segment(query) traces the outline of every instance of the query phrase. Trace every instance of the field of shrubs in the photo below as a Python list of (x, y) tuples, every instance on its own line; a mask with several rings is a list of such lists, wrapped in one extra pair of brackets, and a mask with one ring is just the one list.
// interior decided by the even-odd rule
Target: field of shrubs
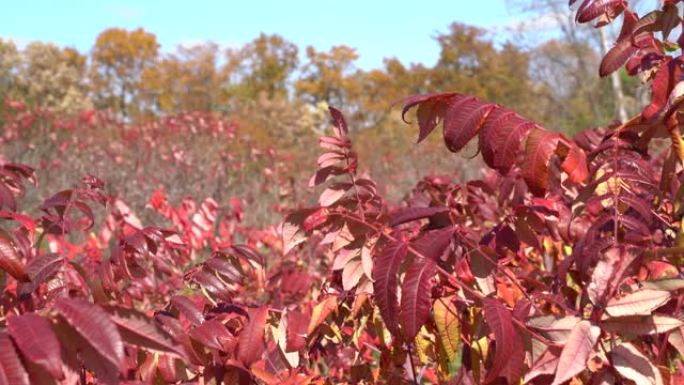
[[(282, 111), (271, 123), (298, 122), (259, 131), (258, 109), (232, 114), (198, 111), (131, 118), (112, 109), (84, 108), (77, 111), (57, 111), (7, 96), (2, 107), (0, 151), (0, 385), (171, 384), (532, 384), (537, 385), (684, 384), (684, 275), (684, 142), (679, 121), (684, 110), (683, 59), (684, 34), (678, 0), (664, 0), (652, 12), (638, 15), (625, 0), (570, 0), (578, 24), (620, 24), (619, 36), (594, 69), (602, 77), (620, 71), (626, 76), (641, 76), (651, 91), (647, 105), (629, 118), (564, 134), (482, 96), (442, 90), (404, 95), (384, 117), (407, 128), (370, 134), (359, 111), (336, 106), (296, 110), (294, 119)], [(418, 146), (408, 146), (396, 133), (417, 138)]]

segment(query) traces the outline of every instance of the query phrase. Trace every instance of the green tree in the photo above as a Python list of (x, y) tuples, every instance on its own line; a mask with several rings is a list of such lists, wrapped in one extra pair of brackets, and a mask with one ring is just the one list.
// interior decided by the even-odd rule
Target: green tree
[(21, 59), (16, 46), (12, 41), (0, 39), (0, 106), (6, 98), (10, 97), (17, 98), (17, 74)]
[(90, 105), (87, 95), (87, 91), (84, 81), (86, 70), (86, 58), (73, 48), (62, 48), (50, 43), (33, 42), (28, 45), (23, 52), (23, 59), (20, 67), (18, 83), (25, 94), (27, 101), (52, 111), (72, 113), (82, 109)]

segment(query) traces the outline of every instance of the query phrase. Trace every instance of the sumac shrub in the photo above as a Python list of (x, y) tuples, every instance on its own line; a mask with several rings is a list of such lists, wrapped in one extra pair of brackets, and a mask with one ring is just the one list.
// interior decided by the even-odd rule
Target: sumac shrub
[(331, 107), (333, 135), (320, 137), (321, 154), (310, 187), (324, 186), (316, 205), (292, 210), (277, 228), (255, 229), (242, 225), (243, 209), (207, 198), (200, 203), (188, 198), (173, 206), (159, 190), (149, 200), (162, 225), (146, 226), (124, 202), (107, 194), (101, 180), (86, 175), (78, 185), (51, 195), (31, 215), (21, 208), (21, 197), (35, 180), (32, 167), (4, 161), (0, 164), (0, 289), (0, 384), (181, 384), (350, 384), (354, 383), (549, 384), (682, 384), (684, 334), (681, 260), (684, 255), (684, 142), (681, 137), (683, 36), (670, 40), (674, 30), (681, 34), (678, 1), (663, 1), (660, 8), (639, 18), (625, 0), (572, 0), (578, 22), (602, 26), (622, 16), (621, 36), (600, 65), (601, 76), (622, 68), (651, 82), (652, 100), (642, 113), (626, 121), (586, 130), (571, 138), (547, 129), (502, 106), (454, 92), (413, 96), (404, 100), (403, 117), (417, 122), (419, 142), (440, 128), (448, 151), (458, 152), (477, 137), (477, 148), (488, 168), (481, 179), (455, 183), (447, 176), (426, 177), (399, 205), (384, 200), (371, 177), (362, 172), (342, 113)]

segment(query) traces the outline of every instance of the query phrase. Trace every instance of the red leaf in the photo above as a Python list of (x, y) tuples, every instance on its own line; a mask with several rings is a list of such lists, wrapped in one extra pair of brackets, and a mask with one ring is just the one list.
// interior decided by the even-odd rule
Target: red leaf
[(623, 377), (633, 381), (636, 384), (642, 384), (665, 385), (664, 381), (660, 372), (654, 363), (653, 363), (631, 343), (624, 342), (612, 350), (611, 349), (610, 355), (612, 359), (613, 366), (618, 373)]
[(419, 136), (417, 142), (419, 143), (427, 137), (435, 128), (443, 116), (447, 106), (448, 101), (454, 97), (461, 97), (463, 96), (455, 93), (440, 93), (436, 94), (432, 94), (412, 96), (404, 101), (405, 104), (402, 111), (402, 118), (406, 122), (405, 115), (413, 107), (418, 106), (417, 114), (419, 126)]
[(48, 254), (40, 255), (29, 262), (26, 269), (28, 275), (33, 283), (38, 284), (42, 283), (60, 268), (64, 260), (64, 258), (58, 254), (54, 253), (50, 253)]
[(600, 327), (606, 331), (623, 335), (654, 335), (661, 334), (680, 327), (684, 325), (682, 321), (676, 318), (657, 314), (646, 316), (621, 317), (611, 318), (600, 323)]
[(62, 379), (64, 375), (62, 368), (61, 351), (59, 342), (49, 322), (44, 318), (32, 313), (28, 313), (20, 316), (15, 316), (8, 318), (7, 323), (10, 334), (24, 356), (32, 362), (42, 367), (49, 372), (52, 377), (56, 379)]
[(388, 329), (394, 334), (398, 334), (398, 319), (399, 307), (397, 291), (398, 289), (398, 275), (399, 269), (407, 254), (407, 245), (404, 243), (392, 243), (387, 246), (374, 258), (373, 271), (373, 282), (374, 299), (379, 309), (384, 322)]
[(634, 53), (635, 53), (639, 50), (632, 45), (630, 39), (626, 39), (617, 43), (617, 44), (608, 51), (601, 61), (599, 69), (599, 74), (602, 78), (614, 72), (624, 65)]
[(569, 151), (561, 165), (562, 170), (567, 173), (571, 182), (576, 183), (582, 183), (588, 178), (588, 170), (586, 160), (586, 156), (584, 152), (580, 147), (573, 143), (571, 143)]
[(610, 21), (620, 14), (625, 7), (625, 0), (592, 0), (588, 2), (585, 1), (577, 12), (576, 19), (577, 23), (585, 23), (591, 21), (605, 14)]
[(484, 103), (475, 97), (469, 96), (461, 96), (450, 103), (444, 118), (444, 129), (443, 134), (445, 143), (448, 149), (453, 152), (458, 152), (479, 132), (489, 115), (497, 106), (491, 103)]
[[(535, 194), (543, 195), (548, 187), (548, 163), (557, 149), (557, 145), (562, 136), (544, 129), (535, 123), (498, 105), (482, 101), (477, 98), (454, 93), (420, 95), (408, 98), (402, 114), (419, 105), (418, 115), (420, 128), (419, 143), (435, 128), (439, 121), (443, 119), (444, 138), (447, 147), (454, 152), (461, 150), (479, 131), (479, 148), (487, 165), (505, 174), (515, 165), (518, 160), (522, 141), (527, 137), (527, 144), (525, 149), (522, 170), (529, 187)], [(585, 154), (572, 143), (569, 154), (559, 154), (564, 160), (563, 168), (569, 175), (573, 183), (584, 180), (587, 174)]]
[(109, 315), (100, 307), (80, 299), (71, 299), (61, 298), (56, 301), (54, 306), (57, 311), (76, 332), (81, 336), (105, 359), (117, 368), (121, 368), (124, 356), (123, 343), (116, 326), (112, 321)]
[[(631, 25), (632, 29), (629, 31), (629, 35), (635, 34), (634, 35), (638, 34), (642, 32), (654, 32), (662, 29), (663, 23), (663, 12), (659, 10), (654, 11), (650, 12), (639, 19)], [(621, 39), (627, 36), (623, 34), (626, 29), (625, 23), (622, 28), (621, 33), (618, 40), (623, 40)], [(631, 12), (626, 12), (625, 15), (630, 14), (635, 15)]]
[(643, 110), (642, 115), (645, 119), (650, 119), (661, 113), (663, 109), (666, 105), (671, 92), (679, 81), (682, 73), (680, 62), (678, 60), (666, 59), (662, 63), (658, 69), (651, 86), (652, 92), (652, 102)]
[(6, 333), (0, 333), (0, 384), (15, 385), (30, 385), (28, 373), (22, 364), (11, 340)]
[(524, 383), (529, 383), (533, 379), (539, 376), (544, 375), (553, 375), (555, 372), (558, 364), (559, 358), (558, 354), (554, 349), (550, 348), (545, 350), (542, 354), (537, 360), (530, 368), (526, 374), (523, 380)]
[(450, 211), (448, 207), (407, 207), (398, 209), (390, 214), (389, 225), (391, 228), (408, 222), (431, 217), (434, 215)]
[(211, 294), (225, 301), (230, 301), (230, 295), (227, 286), (217, 277), (212, 273), (203, 270), (197, 272), (193, 274), (192, 279), (207, 290)]
[(54, 253), (47, 253), (39, 256), (30, 261), (26, 267), (26, 271), (32, 282), (25, 283), (20, 286), (20, 294), (28, 294), (33, 292), (37, 287), (59, 271), (64, 261), (64, 258), (58, 254)]
[(116, 365), (106, 358), (74, 328), (66, 323), (62, 319), (58, 319), (58, 321), (54, 326), (54, 330), (60, 341), (64, 354), (67, 365), (72, 368), (79, 368), (84, 367), (94, 373), (97, 378), (97, 384), (116, 385), (120, 384), (120, 377), (121, 367)]
[(306, 339), (308, 332), (308, 326), (311, 318), (307, 315), (297, 311), (291, 311), (287, 313), (287, 329), (286, 352), (292, 352), (300, 350), (306, 346)]
[(347, 183), (339, 183), (341, 184), (336, 184), (325, 189), (321, 194), (319, 200), (319, 204), (323, 207), (328, 207), (332, 205), (344, 196), (347, 191), (353, 186)]
[(176, 344), (168, 334), (143, 313), (133, 309), (112, 306), (107, 308), (112, 320), (118, 327), (124, 341), (128, 343), (142, 348), (160, 352), (174, 353), (182, 356), (183, 352), (179, 350)]
[(655, 310), (666, 303), (671, 297), (671, 293), (667, 291), (642, 289), (626, 295), (620, 298), (610, 300), (605, 309), (608, 314), (613, 317), (644, 315), (649, 315)]
[(171, 302), (179, 311), (185, 318), (195, 325), (198, 325), (204, 322), (204, 316), (201, 310), (196, 305), (192, 300), (184, 296), (177, 295), (171, 298)]
[(591, 324), (589, 321), (584, 320), (576, 324), (569, 336), (560, 356), (553, 385), (559, 385), (564, 383), (582, 371), (586, 368), (586, 364), (600, 335), (600, 328)]
[(189, 336), (203, 345), (209, 348), (230, 353), (232, 353), (237, 343), (236, 338), (231, 334), (223, 323), (217, 320), (208, 320), (190, 331)]
[(335, 129), (335, 133), (338, 138), (343, 138), (347, 136), (348, 130), (347, 124), (341, 112), (333, 107), (329, 107), (329, 111), (332, 117)]
[(484, 316), (487, 324), (494, 334), (496, 342), (496, 349), (493, 363), (486, 376), (485, 383), (490, 383), (496, 379), (506, 367), (510, 356), (517, 353), (514, 350), (520, 347), (514, 339), (520, 338), (516, 332), (513, 324), (511, 312), (499, 302), (495, 300), (485, 298), (483, 301)]
[(406, 272), (402, 286), (402, 294), (400, 316), (400, 320), (407, 340), (412, 341), (415, 337), (422, 326), (427, 320), (430, 314), (431, 299), (432, 277), (435, 275), (437, 268), (436, 262), (430, 258), (415, 258), (413, 262)]
[(4, 230), (0, 229), (0, 269), (5, 271), (19, 281), (26, 282), (31, 281), (27, 273), (24, 265), (21, 261), (19, 253), (15, 247), (11, 237)]
[(510, 342), (511, 346), (511, 353), (504, 367), (501, 371), (499, 375), (507, 379), (509, 384), (516, 384), (520, 382), (520, 380), (524, 373), (525, 367), (524, 365), (525, 361), (525, 350), (523, 341), (518, 332)]
[(448, 227), (439, 230), (435, 230), (423, 235), (412, 242), (411, 245), (412, 249), (421, 254), (418, 257), (425, 257), (436, 261), (440, 259), (452, 242), (454, 231), (454, 227)]
[(342, 277), (343, 289), (347, 291), (352, 290), (356, 286), (363, 275), (363, 267), (360, 258), (356, 258), (346, 263), (343, 270)]
[(617, 70), (625, 64), (633, 54), (639, 50), (632, 43), (632, 33), (640, 33), (637, 29), (639, 22), (642, 22), (647, 19), (648, 15), (641, 20), (637, 21), (636, 16), (632, 11), (625, 11), (625, 19), (616, 45), (610, 49), (602, 59), (599, 70), (600, 77), (604, 77)]
[(304, 228), (304, 222), (309, 216), (317, 210), (316, 208), (308, 208), (294, 211), (288, 214), (281, 226), (281, 232), (283, 240), (283, 254), (286, 254), (295, 247), (306, 240), (306, 236)]
[(0, 218), (9, 219), (13, 220), (17, 222), (26, 229), (33, 234), (36, 230), (36, 223), (34, 219), (26, 215), (10, 211), (0, 211)]
[(505, 175), (517, 161), (516, 157), (520, 150), (521, 144), (525, 136), (530, 130), (539, 126), (532, 122), (525, 119), (513, 112), (499, 115), (496, 120), (490, 120), (483, 130), (481, 136), (481, 144), (483, 157), (489, 166), (499, 171)]
[(250, 309), (249, 314), (249, 321), (240, 333), (239, 340), (239, 344), (237, 357), (246, 367), (250, 367), (252, 364), (260, 359), (264, 348), (264, 340), (265, 326), (268, 315), (268, 307), (261, 307), (256, 309)]
[(547, 190), (549, 177), (548, 166), (551, 158), (555, 152), (560, 136), (556, 133), (538, 129), (533, 129), (528, 136), (522, 168), (522, 174), (531, 191), (538, 196), (543, 196)]

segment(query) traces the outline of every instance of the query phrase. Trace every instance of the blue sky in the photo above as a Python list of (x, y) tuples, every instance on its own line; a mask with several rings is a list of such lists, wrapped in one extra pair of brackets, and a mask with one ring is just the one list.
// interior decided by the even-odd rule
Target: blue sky
[(432, 65), (438, 56), (438, 48), (432, 37), (441, 31), (445, 31), (451, 22), (458, 21), (489, 28), (505, 25), (515, 22), (520, 16), (509, 13), (504, 0), (416, 0), (410, 1), (362, 0), (321, 0), (215, 1), (209, 0), (169, 1), (145, 0), (134, 1), (62, 0), (15, 1), (5, 5), (0, 13), (0, 37), (13, 39), (20, 44), (35, 40), (49, 41), (65, 46), (72, 46), (83, 52), (89, 51), (99, 32), (109, 27), (143, 28), (156, 34), (163, 51), (173, 51), (178, 44), (189, 44), (210, 40), (222, 45), (237, 47), (251, 40), (261, 32), (276, 33), (297, 44), (301, 50), (308, 44), (326, 50), (333, 45), (346, 44), (355, 48), (360, 55), (358, 65), (365, 69), (381, 66), (383, 57), (396, 56), (405, 63), (418, 62)]

